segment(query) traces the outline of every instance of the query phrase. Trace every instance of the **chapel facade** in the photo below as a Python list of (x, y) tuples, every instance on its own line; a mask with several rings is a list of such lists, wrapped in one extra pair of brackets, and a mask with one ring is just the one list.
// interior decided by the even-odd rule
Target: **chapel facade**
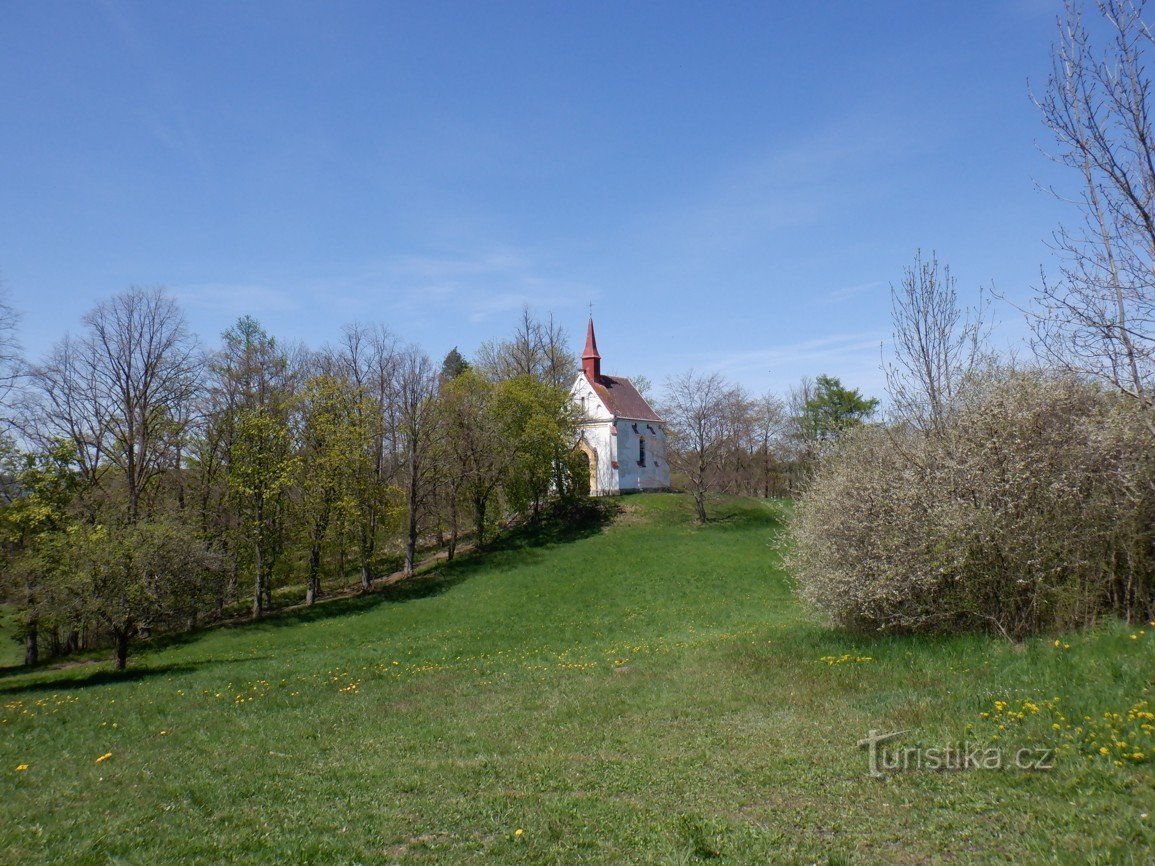
[(669, 467), (666, 458), (666, 437), (663, 420), (627, 378), (602, 374), (592, 318), (588, 322), (586, 345), (582, 357), (582, 371), (571, 388), (571, 398), (581, 413), (578, 447), (589, 467), (590, 494), (597, 496), (623, 493), (668, 490), (670, 485)]

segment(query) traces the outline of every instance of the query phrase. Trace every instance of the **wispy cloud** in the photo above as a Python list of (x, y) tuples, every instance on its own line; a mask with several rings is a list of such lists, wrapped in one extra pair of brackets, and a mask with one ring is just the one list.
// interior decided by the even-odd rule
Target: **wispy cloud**
[(185, 101), (167, 72), (163, 60), (137, 18), (125, 4), (114, 0), (103, 0), (98, 6), (112, 30), (121, 42), (127, 56), (132, 58), (141, 74), (140, 78), (152, 98), (144, 103), (140, 121), (159, 143), (197, 167), (203, 177), (210, 177), (211, 169), (199, 136), (185, 108)]
[(443, 309), (448, 306), (464, 312), (470, 321), (477, 322), (527, 305), (540, 311), (575, 307), (601, 295), (594, 287), (552, 275), (525, 253), (505, 248), (496, 248), (471, 254), (439, 256), (402, 256), (390, 261), (386, 267), (389, 283), (400, 289), (398, 306), (409, 309), (435, 307)]
[(872, 396), (881, 396), (885, 383), (880, 362), (880, 349), (885, 338), (878, 331), (830, 335), (783, 345), (737, 352), (706, 354), (699, 359), (700, 368), (721, 372), (728, 378), (759, 390), (768, 389), (775, 393), (784, 394), (804, 377), (824, 373), (839, 376), (847, 386), (861, 388)]
[(721, 371), (739, 371), (787, 366), (798, 366), (813, 369), (823, 363), (840, 361), (848, 358), (861, 359), (866, 352), (872, 352), (876, 363), (883, 336), (876, 333), (831, 335), (782, 346), (718, 355), (704, 360), (709, 368)]
[(250, 314), (258, 317), (263, 314), (298, 311), (302, 306), (289, 292), (255, 284), (209, 283), (175, 288), (172, 292), (180, 302), (191, 307), (236, 316)]
[(699, 259), (705, 266), (715, 262), (719, 253), (767, 246), (767, 242), (793, 229), (837, 223), (854, 206), (888, 193), (883, 184), (884, 170), (930, 149), (939, 133), (914, 117), (885, 107), (863, 106), (802, 134), (784, 134), (760, 153), (752, 153), (744, 160), (733, 160), (678, 201), (668, 202), (644, 219), (637, 232), (643, 239), (651, 238), (682, 267), (687, 259)]
[(869, 291), (883, 285), (882, 281), (875, 281), (873, 282), (850, 286), (835, 290), (827, 294), (826, 299), (827, 302), (835, 302), (842, 301)]
[(521, 271), (529, 266), (524, 255), (505, 249), (496, 249), (469, 256), (401, 256), (391, 261), (390, 267), (396, 274), (432, 279), (461, 278), (481, 275), (504, 274)]

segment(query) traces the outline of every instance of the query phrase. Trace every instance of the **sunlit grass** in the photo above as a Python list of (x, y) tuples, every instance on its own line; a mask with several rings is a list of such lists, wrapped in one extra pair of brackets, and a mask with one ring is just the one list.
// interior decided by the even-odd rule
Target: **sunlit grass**
[(1014, 742), (1062, 744), (1048, 701), (1098, 719), (1139, 748), (1155, 660), (1155, 631), (1111, 625), (1093, 633), (1042, 638), (1017, 647), (991, 638), (864, 638), (831, 632), (799, 610), (779, 565), (780, 505), (730, 500), (705, 529), (692, 526), (690, 502), (678, 496), (629, 497), (614, 526), (541, 545), (523, 538), (481, 558), (464, 559), (410, 586), (294, 612), (259, 624), (213, 630), (136, 657), (123, 677), (100, 664), (0, 678), (0, 861), (77, 863), (240, 862), (777, 862), (1149, 862), (1155, 841), (1147, 811), (1155, 800), (1152, 762), (1072, 748), (1059, 755), (1053, 772), (910, 772), (872, 780), (857, 741), (870, 729), (907, 731), (905, 742), (929, 745), (970, 738), (997, 745), (1013, 726)]

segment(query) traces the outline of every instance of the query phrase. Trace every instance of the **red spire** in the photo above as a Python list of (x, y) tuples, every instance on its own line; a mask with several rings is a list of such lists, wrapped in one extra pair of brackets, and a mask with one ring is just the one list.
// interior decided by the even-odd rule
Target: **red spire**
[(596, 381), (601, 377), (600, 368), (601, 357), (597, 348), (593, 322), (591, 316), (588, 323), (586, 345), (582, 357), (582, 369), (587, 378), (592, 381)]

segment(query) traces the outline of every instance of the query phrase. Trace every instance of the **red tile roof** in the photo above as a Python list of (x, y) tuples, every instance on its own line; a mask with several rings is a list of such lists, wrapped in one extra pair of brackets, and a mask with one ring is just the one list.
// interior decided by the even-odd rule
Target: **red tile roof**
[(595, 378), (587, 377), (597, 394), (611, 414), (618, 417), (642, 421), (664, 422), (654, 410), (627, 378), (603, 375)]

